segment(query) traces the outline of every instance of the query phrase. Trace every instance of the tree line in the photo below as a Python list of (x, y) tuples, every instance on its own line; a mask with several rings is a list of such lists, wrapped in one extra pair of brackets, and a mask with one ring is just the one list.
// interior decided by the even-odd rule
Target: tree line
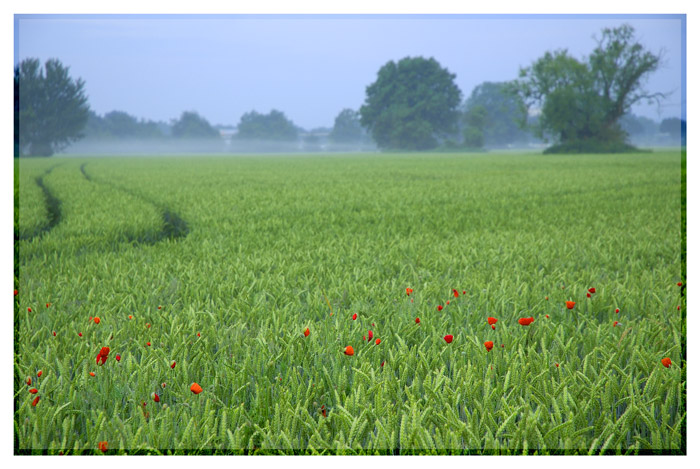
[[(366, 99), (358, 110), (343, 109), (337, 116), (327, 138), (334, 143), (351, 143), (372, 140), (381, 150), (422, 151), (442, 148), (450, 150), (476, 150), (490, 144), (522, 144), (538, 140), (553, 143), (545, 152), (617, 152), (634, 150), (627, 140), (636, 132), (649, 130), (649, 123), (630, 115), (631, 106), (641, 101), (659, 101), (665, 97), (664, 93), (646, 91), (643, 87), (646, 78), (660, 66), (662, 57), (647, 50), (636, 40), (632, 26), (624, 25), (617, 28), (604, 28), (594, 50), (585, 60), (578, 60), (563, 50), (548, 52), (529, 66), (521, 68), (518, 78), (508, 82), (485, 82), (476, 87), (465, 101), (453, 75), (433, 58), (407, 57), (396, 62), (390, 61), (380, 68), (375, 81), (366, 87)], [(67, 68), (55, 59), (48, 60), (42, 68), (38, 59), (25, 59), (15, 69), (15, 155), (49, 155), (84, 137), (92, 139), (119, 138), (167, 138), (212, 139), (221, 137), (220, 131), (195, 112), (187, 111), (169, 123), (140, 120), (122, 111), (115, 111), (99, 116), (89, 109), (82, 79), (71, 80)], [(237, 126), (236, 139), (287, 142), (297, 141), (303, 132), (282, 112), (274, 109), (265, 114), (252, 110), (242, 116)], [(685, 121), (666, 119), (658, 130), (679, 136), (685, 143)], [(305, 136), (307, 143), (315, 143), (319, 138), (312, 132)]]

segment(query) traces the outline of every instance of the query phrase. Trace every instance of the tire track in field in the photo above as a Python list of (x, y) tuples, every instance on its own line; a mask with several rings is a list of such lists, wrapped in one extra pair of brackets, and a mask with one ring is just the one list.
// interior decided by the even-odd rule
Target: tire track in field
[[(138, 237), (129, 238), (129, 242), (152, 245), (165, 239), (175, 240), (186, 237), (190, 231), (187, 222), (183, 219), (175, 212), (170, 209), (165, 205), (159, 203), (150, 198), (136, 192), (132, 191), (113, 183), (101, 181), (100, 183), (107, 185), (119, 191), (123, 192), (154, 206), (160, 211), (162, 222), (162, 229), (154, 235), (146, 235)], [(80, 170), (86, 180), (92, 183), (96, 183), (90, 175), (86, 172), (85, 167), (88, 163), (84, 163), (80, 166)]]
[(30, 240), (40, 235), (47, 233), (57, 225), (62, 220), (61, 201), (53, 195), (53, 193), (48, 189), (44, 183), (44, 178), (50, 174), (58, 165), (54, 165), (47, 170), (40, 176), (35, 179), (36, 184), (39, 186), (43, 193), (47, 210), (47, 222), (44, 226), (37, 229), (32, 233), (23, 235), (17, 235), (14, 237), (18, 240)]

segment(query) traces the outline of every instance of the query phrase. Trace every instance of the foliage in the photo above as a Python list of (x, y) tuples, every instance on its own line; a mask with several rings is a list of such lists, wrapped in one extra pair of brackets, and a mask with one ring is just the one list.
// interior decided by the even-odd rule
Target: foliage
[(508, 83), (484, 82), (474, 89), (464, 105), (464, 113), (466, 117), (478, 106), (482, 107), (485, 112), (483, 127), (483, 139), (485, 144), (492, 145), (504, 145), (526, 140), (527, 136), (519, 124), (526, 118), (526, 110), (525, 105), (521, 98)]
[(364, 140), (366, 134), (360, 122), (360, 113), (351, 109), (343, 109), (335, 118), (333, 129), (330, 135), (330, 139), (336, 143), (354, 143)]
[(200, 116), (195, 112), (183, 112), (179, 120), (173, 121), (172, 130), (172, 135), (176, 138), (194, 138), (211, 139), (220, 138), (220, 133), (204, 118)]
[(263, 114), (253, 111), (243, 114), (238, 125), (238, 129), (237, 138), (249, 140), (293, 141), (298, 139), (298, 130), (291, 120), (287, 119), (284, 113), (273, 109), (267, 114)]
[(481, 148), (484, 144), (484, 134), (487, 121), (487, 111), (485, 107), (481, 105), (476, 105), (469, 108), (467, 112), (464, 115), (464, 119), (465, 127), (463, 132), (464, 134), (464, 144), (469, 147), (476, 148)]
[(541, 111), (537, 133), (541, 137), (547, 134), (554, 136), (555, 140), (568, 148), (576, 148), (576, 143), (592, 140), (603, 143), (602, 148), (610, 144), (621, 144), (626, 137), (619, 124), (619, 120), (630, 111), (632, 105), (643, 100), (658, 100), (665, 96), (661, 93), (649, 93), (642, 88), (645, 79), (660, 66), (661, 54), (655, 55), (644, 48), (634, 37), (634, 29), (626, 24), (616, 28), (604, 28), (596, 48), (584, 63), (574, 58), (564, 50), (548, 52), (529, 67), (520, 70), (520, 80), (514, 83), (522, 99), (530, 107), (539, 107)]
[[(430, 453), (685, 453), (686, 423), (685, 301), (675, 283), (684, 281), (681, 259), (681, 165), (678, 151), (646, 154), (561, 156), (413, 154), (264, 157), (183, 157), (63, 159), (58, 167), (43, 159), (20, 160), (20, 199), (37, 188), (31, 178), (44, 174), (44, 184), (62, 202), (62, 222), (40, 236), (20, 241), (15, 320), (18, 328), (13, 359), (15, 452), (96, 453), (99, 441), (108, 441), (109, 453)], [(161, 227), (160, 206), (182, 217), (193, 229), (184, 237), (147, 242)], [(41, 399), (35, 408), (24, 379), (30, 375)], [(99, 367), (94, 357), (105, 345), (111, 348), (108, 362)], [(368, 345), (361, 337), (370, 329), (382, 343)], [(516, 320), (532, 316), (535, 322), (524, 329)], [(189, 390), (193, 381), (205, 390), (197, 396)], [(493, 331), (485, 320), (490, 315), (499, 319)], [(668, 355), (674, 365), (665, 369), (659, 361)], [(356, 350), (351, 358), (341, 352), (349, 344)], [(574, 311), (563, 306), (566, 300), (577, 301)], [(483, 348), (488, 339), (496, 344), (490, 353)], [(591, 299), (585, 297), (589, 287), (598, 288)], [(149, 396), (158, 389), (159, 404)], [(454, 334), (449, 346), (442, 338)]]
[(669, 134), (671, 138), (676, 139), (680, 139), (681, 145), (686, 145), (686, 121), (678, 118), (667, 118), (662, 121), (660, 125), (659, 130), (663, 133)]
[(15, 97), (19, 99), (15, 103), (15, 146), (22, 155), (49, 156), (82, 137), (81, 133), (87, 121), (89, 108), (84, 90), (84, 83), (81, 79), (73, 80), (69, 75), (69, 68), (64, 66), (56, 59), (48, 59), (42, 68), (39, 59), (27, 58), (15, 67)]
[(91, 111), (85, 129), (85, 139), (133, 138), (145, 139), (154, 138), (161, 138), (165, 137), (164, 133), (160, 130), (159, 124), (153, 121), (139, 120), (135, 117), (123, 111), (112, 111), (106, 114), (102, 117)]
[(458, 107), (462, 93), (454, 82), (455, 76), (437, 62), (434, 58), (407, 57), (397, 62), (389, 61), (378, 72), (377, 80), (367, 87), (365, 103), (360, 109), (360, 121), (363, 127), (368, 129), (379, 148), (401, 150), (424, 150), (435, 148), (441, 139), (454, 134), (459, 116)]

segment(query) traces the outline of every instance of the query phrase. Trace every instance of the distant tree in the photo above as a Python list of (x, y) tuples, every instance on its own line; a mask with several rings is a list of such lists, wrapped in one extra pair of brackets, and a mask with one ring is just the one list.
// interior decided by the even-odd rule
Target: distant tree
[(377, 80), (366, 88), (366, 97), (364, 105), (360, 109), (360, 123), (369, 130), (375, 142), (381, 149), (425, 150), (434, 148), (439, 144), (439, 140), (455, 134), (459, 115), (458, 108), (462, 93), (454, 82), (455, 76), (445, 69), (433, 58), (427, 59), (420, 57), (407, 57), (397, 62), (390, 61), (379, 70)]
[(42, 68), (39, 60), (30, 58), (22, 61), (15, 69), (15, 88), (16, 92), (15, 115), (15, 144), (20, 154), (39, 156), (49, 156), (82, 137), (82, 131), (87, 121), (89, 108), (84, 90), (84, 83), (81, 79), (73, 80), (69, 75), (69, 68), (64, 66), (56, 59), (48, 59)]
[(86, 139), (103, 139), (132, 138), (136, 139), (161, 138), (165, 136), (156, 122), (144, 120), (138, 120), (137, 118), (122, 111), (112, 111), (106, 114), (102, 117), (90, 111), (84, 133)]
[(665, 96), (661, 93), (650, 93), (642, 89), (643, 81), (660, 66), (661, 56), (647, 51), (635, 40), (633, 28), (627, 24), (616, 28), (604, 28), (597, 46), (585, 62), (580, 62), (565, 51), (548, 52), (529, 67), (520, 70), (520, 79), (514, 84), (526, 106), (538, 108), (541, 112), (537, 132), (539, 136), (553, 135), (557, 141), (573, 151), (578, 147), (590, 150), (597, 146), (605, 151), (624, 147), (625, 134), (620, 127), (619, 120), (630, 110), (632, 105), (643, 100), (659, 100)]
[(522, 99), (508, 83), (484, 82), (474, 89), (464, 105), (465, 114), (469, 114), (476, 106), (481, 106), (485, 112), (483, 127), (483, 139), (485, 144), (509, 144), (527, 139), (527, 135), (521, 127), (521, 123), (526, 117), (526, 106)]
[(255, 111), (248, 112), (242, 116), (238, 126), (237, 138), (241, 139), (252, 140), (293, 141), (297, 140), (299, 131), (292, 121), (286, 118), (283, 112), (275, 110), (271, 110), (269, 114), (262, 114)]
[(660, 132), (668, 134), (674, 139), (680, 139), (682, 145), (685, 145), (686, 139), (686, 121), (678, 118), (665, 118), (661, 123), (659, 128)]
[(488, 116), (487, 110), (481, 105), (475, 105), (466, 112), (464, 116), (464, 121), (465, 125), (464, 130), (464, 146), (471, 148), (481, 148), (484, 144), (484, 131)]
[(216, 129), (212, 127), (206, 119), (200, 116), (195, 112), (183, 112), (179, 120), (174, 121), (172, 127), (172, 136), (178, 138), (193, 138), (197, 139), (202, 138), (220, 138), (220, 134)]
[(633, 137), (639, 136), (654, 137), (659, 131), (659, 123), (649, 118), (629, 113), (621, 117), (619, 123), (621, 128), (628, 136)]
[(354, 110), (345, 108), (336, 116), (333, 129), (330, 134), (330, 139), (336, 143), (348, 143), (359, 142), (364, 139), (365, 133), (360, 122), (360, 114)]

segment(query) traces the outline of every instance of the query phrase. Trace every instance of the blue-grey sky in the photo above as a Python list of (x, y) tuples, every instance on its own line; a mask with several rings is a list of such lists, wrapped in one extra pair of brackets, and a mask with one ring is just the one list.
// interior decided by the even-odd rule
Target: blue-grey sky
[(344, 108), (358, 109), (365, 99), (365, 88), (375, 80), (378, 69), (388, 61), (410, 56), (432, 57), (456, 76), (456, 82), (466, 99), (474, 87), (485, 81), (504, 81), (516, 78), (520, 67), (529, 65), (547, 50), (566, 49), (574, 56), (581, 59), (592, 51), (602, 28), (631, 23), (641, 43), (653, 52), (663, 51), (665, 64), (648, 79), (647, 90), (672, 93), (661, 107), (644, 103), (636, 106), (632, 112), (658, 120), (682, 115), (682, 21), (679, 16), (589, 16), (424, 16), (240, 16), (32, 16), (15, 16), (15, 64), (27, 57), (57, 58), (71, 69), (71, 76), (83, 78), (91, 107), (98, 114), (120, 109), (140, 118), (169, 121), (187, 110), (195, 110), (214, 124), (237, 125), (242, 114), (254, 110), (265, 113), (273, 109), (281, 110), (296, 124), (307, 129), (332, 126), (336, 115)]

